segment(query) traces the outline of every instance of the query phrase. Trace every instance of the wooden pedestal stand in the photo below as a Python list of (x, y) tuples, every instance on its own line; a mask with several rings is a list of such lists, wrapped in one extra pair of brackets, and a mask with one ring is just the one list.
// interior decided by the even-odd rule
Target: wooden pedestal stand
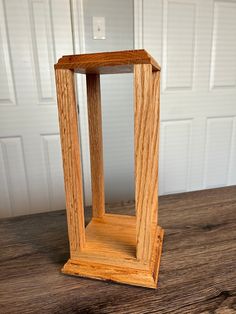
[[(152, 288), (156, 288), (163, 240), (163, 229), (157, 225), (158, 213), (158, 154), (159, 132), (159, 97), (160, 67), (152, 57), (144, 50), (126, 51), (66, 56), (61, 58), (55, 66), (59, 118), (65, 182), (67, 215), (70, 249), (70, 258), (61, 271), (68, 274), (113, 281)], [(136, 217), (111, 214), (105, 214), (104, 195), (104, 187), (101, 108), (100, 83), (100, 74), (128, 73), (134, 72), (134, 93), (135, 99), (134, 112), (135, 162), (135, 195)], [(85, 230), (83, 201), (80, 146), (74, 79), (74, 72), (86, 74), (90, 147), (93, 217)]]

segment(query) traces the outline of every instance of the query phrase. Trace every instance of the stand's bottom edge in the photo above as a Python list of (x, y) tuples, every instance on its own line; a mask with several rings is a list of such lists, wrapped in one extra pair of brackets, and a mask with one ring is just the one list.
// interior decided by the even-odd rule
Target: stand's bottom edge
[(138, 267), (139, 262), (137, 260), (137, 268), (134, 266), (130, 267), (124, 266), (122, 262), (118, 265), (113, 265), (106, 263), (99, 263), (91, 261), (92, 260), (86, 261), (69, 259), (62, 269), (62, 273), (72, 275), (107, 281), (111, 281), (126, 284), (156, 289), (157, 287), (158, 278), (162, 248), (164, 234), (164, 230), (158, 226), (157, 230), (156, 239), (154, 242), (153, 250), (151, 258), (146, 269), (144, 268)]

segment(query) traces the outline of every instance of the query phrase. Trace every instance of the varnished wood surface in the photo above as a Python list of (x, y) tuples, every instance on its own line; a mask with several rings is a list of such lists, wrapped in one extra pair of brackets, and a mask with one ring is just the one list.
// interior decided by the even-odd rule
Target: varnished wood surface
[(77, 103), (76, 102), (74, 82), (74, 72), (69, 70), (63, 70), (59, 69), (55, 71), (57, 94), (58, 112), (60, 131), (60, 135), (62, 152), (64, 175), (64, 182), (66, 194), (66, 202), (68, 225), (68, 231), (70, 242), (70, 255), (73, 256), (73, 254), (84, 247), (85, 243), (84, 213), (83, 196), (82, 175), (80, 151), (80, 141), (78, 123)]
[[(76, 277), (72, 277), (61, 274), (60, 269), (69, 257), (69, 247), (67, 238), (66, 215), (65, 211), (47, 213), (0, 220), (0, 313), (136, 313), (180, 313), (229, 314), (236, 313), (236, 186), (227, 188), (159, 197), (159, 223), (165, 230), (165, 236), (159, 276), (159, 288), (154, 290)], [(110, 210), (119, 213), (131, 214), (133, 210), (132, 202), (119, 205), (110, 206)], [(86, 213), (87, 221), (90, 214)]]
[(103, 157), (103, 148), (102, 125), (101, 95), (100, 86), (100, 75), (94, 74), (86, 74), (87, 92), (87, 105), (88, 115), (89, 135), (90, 155), (91, 173), (92, 195), (92, 201), (93, 217), (102, 217), (105, 212), (105, 199), (104, 180)]
[(85, 246), (82, 251), (78, 251), (63, 267), (62, 272), (66, 274), (111, 281), (156, 289), (162, 249), (164, 231), (161, 227), (154, 226), (153, 230), (154, 236), (150, 259), (146, 264), (139, 261), (136, 257), (136, 216), (106, 213), (102, 218), (93, 218), (86, 228), (86, 241)]
[(75, 55), (70, 55), (64, 56), (58, 60), (57, 64), (54, 65), (55, 69), (68, 69), (73, 70), (78, 73), (86, 74), (107, 74), (124, 73), (128, 73), (133, 72), (133, 64), (151, 64), (153, 71), (159, 71), (160, 67), (158, 63), (143, 49), (138, 50), (132, 50), (120, 51), (106, 52), (85, 54)]
[[(144, 50), (131, 50), (127, 51), (120, 51), (66, 56), (62, 57), (55, 66), (59, 121), (61, 138), (66, 196), (66, 203), (70, 248), (70, 258), (63, 268), (64, 273), (102, 279), (154, 288), (156, 289), (162, 248), (164, 230), (157, 226), (158, 196), (158, 179), (159, 105), (159, 90), (160, 68), (151, 56)], [(121, 218), (115, 217), (108, 221), (104, 216), (105, 212), (102, 135), (102, 123), (100, 85), (100, 73), (103, 73), (102, 68), (107, 68), (105, 73), (116, 73), (116, 67), (120, 67), (133, 65), (134, 75), (134, 111), (135, 121), (134, 125), (135, 141), (135, 196), (136, 224), (135, 233), (131, 230), (126, 234), (125, 225)], [(86, 72), (91, 169), (92, 197), (92, 207), (93, 217), (102, 219), (89, 225), (91, 229), (108, 224), (106, 240), (97, 237), (97, 233), (92, 232), (96, 245), (93, 251), (86, 251), (88, 238), (85, 234), (84, 225), (83, 202), (79, 143), (77, 121), (77, 111), (74, 87), (74, 72), (81, 72), (80, 67)], [(146, 269), (143, 273), (137, 272), (140, 268), (135, 265), (127, 266), (131, 257), (126, 255), (127, 244), (121, 236), (125, 233), (129, 242), (130, 236), (135, 236), (135, 256), (131, 256), (137, 262), (145, 265)], [(109, 247), (111, 251), (109, 258), (100, 255), (104, 250), (104, 245)], [(80, 253), (86, 253), (87, 265), (81, 264)], [(116, 252), (117, 243), (121, 244), (122, 251)], [(120, 223), (118, 233), (114, 223)], [(101, 257), (106, 259), (101, 263)], [(110, 72), (109, 67), (115, 68)], [(133, 245), (133, 240), (128, 244)]]
[(152, 68), (150, 64), (139, 64), (134, 66), (134, 131), (135, 153), (135, 198), (136, 206), (137, 228), (137, 259), (143, 262), (149, 262), (153, 245), (154, 234), (152, 226), (157, 224), (158, 200), (158, 163), (159, 123), (159, 119), (158, 115), (159, 111), (159, 77), (160, 72), (152, 72)]

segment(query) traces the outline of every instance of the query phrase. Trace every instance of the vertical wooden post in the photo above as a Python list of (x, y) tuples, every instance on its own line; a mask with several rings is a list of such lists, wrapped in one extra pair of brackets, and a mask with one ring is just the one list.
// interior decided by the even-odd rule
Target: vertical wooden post
[(159, 72), (152, 73), (152, 66), (149, 64), (138, 64), (134, 66), (134, 79), (135, 101), (135, 123), (134, 127), (135, 131), (135, 192), (136, 220), (137, 259), (145, 263), (150, 260), (154, 234), (154, 224), (156, 227), (157, 221), (158, 199), (158, 134), (159, 122), (158, 118), (159, 108)]
[(59, 120), (61, 141), (63, 162), (66, 199), (66, 204), (70, 247), (71, 259), (85, 246), (85, 235), (84, 216), (83, 199), (82, 176), (80, 154), (80, 143), (78, 129), (78, 124), (77, 109), (74, 85), (74, 72), (66, 69), (56, 69), (55, 75), (56, 75), (57, 96), (58, 106)]
[(101, 106), (100, 83), (100, 76), (97, 74), (86, 74), (87, 88), (88, 115), (89, 128), (90, 150), (91, 174), (92, 192), (92, 205), (93, 217), (102, 217), (105, 212), (104, 180), (103, 165), (103, 157), (102, 134), (102, 121)]
[(153, 136), (155, 137), (154, 142), (156, 143), (155, 148), (153, 152), (154, 156), (155, 159), (156, 157), (155, 169), (153, 178), (155, 182), (156, 188), (153, 190), (156, 191), (153, 196), (153, 203), (157, 203), (156, 204), (153, 208), (153, 222), (156, 226), (158, 223), (158, 168), (159, 162), (158, 164), (159, 158), (159, 145), (160, 137), (159, 139), (160, 129), (160, 71), (155, 71), (153, 72), (152, 73), (152, 99), (153, 109), (152, 107), (153, 115), (153, 126), (156, 126), (156, 130), (154, 127), (152, 130)]

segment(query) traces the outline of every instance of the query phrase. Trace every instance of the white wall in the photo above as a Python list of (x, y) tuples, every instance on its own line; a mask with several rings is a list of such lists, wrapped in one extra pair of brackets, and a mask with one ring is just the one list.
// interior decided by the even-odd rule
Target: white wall
[[(132, 75), (128, 74), (119, 75), (101, 75), (102, 106), (104, 153), (105, 191), (105, 198), (106, 202), (134, 199), (134, 162), (133, 139), (133, 84)], [(84, 14), (85, 52), (95, 52), (121, 50), (133, 49), (133, 0), (103, 0), (99, 1), (93, 0), (83, 0)], [(105, 17), (106, 27), (106, 40), (94, 40), (92, 32), (92, 16), (101, 16)]]

